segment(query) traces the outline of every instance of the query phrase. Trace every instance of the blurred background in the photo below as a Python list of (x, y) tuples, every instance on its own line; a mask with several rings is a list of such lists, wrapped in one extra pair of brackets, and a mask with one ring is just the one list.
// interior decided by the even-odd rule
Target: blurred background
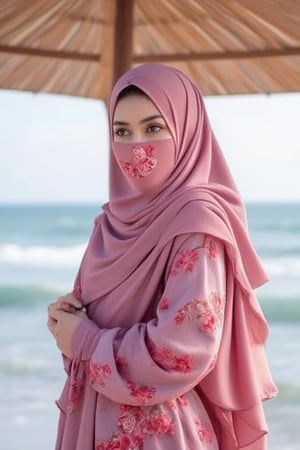
[(247, 206), (250, 234), (270, 276), (270, 282), (258, 290), (258, 296), (271, 328), (267, 349), (272, 372), (280, 391), (278, 397), (265, 405), (270, 431), (269, 450), (300, 450), (300, 281), (300, 157), (299, 130), (300, 90), (300, 29), (297, 23), (300, 13), (300, 1), (175, 1), (38, 0), (34, 1), (0, 0), (0, 343), (0, 433), (2, 450), (25, 448), (50, 450), (54, 448), (58, 411), (54, 403), (60, 392), (64, 379), (60, 355), (46, 327), (47, 303), (70, 291), (96, 215), (100, 213), (102, 204), (108, 200), (108, 135), (106, 103), (112, 82), (130, 66), (150, 61), (157, 61), (178, 67), (190, 76), (202, 91), (213, 128)]

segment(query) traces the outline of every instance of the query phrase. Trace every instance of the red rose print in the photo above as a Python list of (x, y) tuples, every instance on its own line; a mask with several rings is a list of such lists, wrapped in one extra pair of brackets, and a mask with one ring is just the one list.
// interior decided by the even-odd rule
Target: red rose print
[(118, 355), (115, 359), (116, 363), (117, 366), (119, 370), (124, 370), (128, 367), (128, 363), (127, 363), (126, 359)]
[(153, 387), (149, 386), (140, 386), (136, 385), (133, 381), (127, 380), (127, 386), (130, 391), (130, 395), (134, 397), (140, 404), (144, 404), (148, 401), (152, 399), (156, 391), (157, 390)]
[(107, 364), (96, 363), (92, 361), (90, 363), (89, 369), (90, 367), (89, 374), (89, 380), (92, 384), (95, 383), (102, 387), (106, 386), (105, 385), (105, 380), (110, 377), (112, 371), (109, 365)]
[(163, 296), (159, 304), (159, 309), (162, 310), (167, 310), (169, 307), (169, 303), (167, 297)]
[(153, 148), (150, 144), (146, 147), (140, 146), (133, 147), (132, 151), (133, 151), (133, 162), (121, 162), (122, 167), (125, 172), (130, 176), (137, 178), (143, 178), (146, 176), (150, 175), (153, 170), (158, 166), (158, 160), (153, 157)]
[(162, 367), (184, 373), (188, 373), (192, 370), (193, 362), (193, 357), (190, 355), (179, 355), (175, 354), (174, 350), (170, 348), (166, 347), (158, 348), (151, 346), (151, 355), (154, 361)]
[(174, 277), (178, 275), (179, 271), (179, 270), (183, 270), (185, 272), (191, 272), (194, 270), (196, 261), (199, 259), (199, 254), (197, 250), (195, 249), (191, 249), (193, 250), (186, 250), (180, 251), (178, 256), (173, 265), (170, 272), (170, 276)]
[(76, 408), (78, 404), (83, 388), (83, 380), (77, 379), (79, 380), (74, 380), (71, 384), (69, 393), (68, 406), (68, 411), (69, 413), (73, 412)]
[(145, 436), (153, 436), (158, 435), (173, 436), (175, 433), (175, 426), (173, 422), (172, 417), (169, 412), (168, 408), (162, 405), (144, 406), (138, 406), (126, 405), (120, 404), (120, 414), (118, 424), (119, 433), (113, 435), (109, 441), (102, 441), (97, 443), (96, 450), (109, 450), (113, 449), (132, 450), (142, 450), (144, 446), (144, 440)]
[(206, 246), (206, 247), (208, 251), (208, 255), (210, 259), (216, 259), (217, 255), (217, 246), (216, 241), (210, 238), (207, 239), (208, 243)]
[(221, 326), (223, 319), (223, 307), (225, 299), (223, 294), (213, 291), (210, 295), (208, 301), (206, 301), (199, 299), (194, 299), (186, 304), (177, 314), (174, 319), (177, 326), (183, 323), (187, 320), (198, 320), (199, 326), (202, 332), (208, 333), (212, 333), (219, 326)]

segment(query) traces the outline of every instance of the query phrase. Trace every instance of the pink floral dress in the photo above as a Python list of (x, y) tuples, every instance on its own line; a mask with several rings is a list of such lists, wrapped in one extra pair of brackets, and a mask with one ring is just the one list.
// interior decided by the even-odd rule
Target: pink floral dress
[(153, 304), (147, 320), (125, 326), (102, 326), (106, 316), (104, 308), (101, 328), (91, 319), (82, 321), (75, 331), (72, 344), (75, 377), (67, 382), (67, 386), (58, 402), (61, 412), (56, 450), (159, 450), (219, 450), (214, 429), (200, 397), (195, 388), (199, 382), (214, 366), (221, 340), (224, 314), (226, 283), (224, 245), (219, 241), (203, 234), (181, 235), (180, 245), (173, 254), (165, 271), (163, 289)]

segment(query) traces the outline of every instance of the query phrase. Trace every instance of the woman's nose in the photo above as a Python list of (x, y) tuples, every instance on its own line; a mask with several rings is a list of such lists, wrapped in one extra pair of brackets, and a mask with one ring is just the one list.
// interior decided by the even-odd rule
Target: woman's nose
[(148, 136), (140, 132), (136, 132), (132, 133), (130, 141), (134, 143), (140, 143), (145, 142), (150, 139), (148, 137)]

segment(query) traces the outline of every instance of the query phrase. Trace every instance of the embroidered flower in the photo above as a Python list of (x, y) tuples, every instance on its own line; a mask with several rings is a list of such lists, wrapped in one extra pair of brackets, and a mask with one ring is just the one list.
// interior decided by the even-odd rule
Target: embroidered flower
[[(156, 405), (149, 407), (142, 407), (127, 405), (120, 405), (120, 416), (118, 424), (120, 429), (124, 431), (134, 432), (141, 432), (144, 434), (148, 434), (152, 435), (157, 434), (173, 434), (174, 430), (171, 417), (165, 408), (160, 405)], [(130, 424), (129, 430), (128, 428), (128, 424)]]
[(175, 408), (176, 410), (176, 400), (182, 408), (188, 406), (188, 403), (184, 395), (182, 395), (176, 398), (177, 399), (172, 399), (166, 402), (169, 407), (174, 410)]
[(165, 347), (158, 348), (153, 345), (150, 348), (151, 355), (154, 361), (161, 366), (167, 369), (174, 370), (178, 372), (187, 373), (191, 371), (193, 366), (193, 357), (190, 355), (176, 355), (174, 351), (171, 348)]
[(216, 316), (213, 311), (207, 308), (204, 314), (201, 316), (200, 321), (200, 329), (205, 333), (212, 333), (216, 328), (217, 319)]
[(198, 299), (194, 299), (190, 302), (185, 305), (178, 313), (175, 317), (175, 321), (176, 325), (180, 325), (186, 320), (192, 320), (196, 319), (199, 323), (199, 327), (203, 332), (208, 333), (212, 333), (216, 328), (222, 324), (223, 318), (223, 312), (224, 296), (217, 292), (214, 291), (210, 294), (208, 302)]
[(158, 405), (139, 407), (141, 406), (121, 405), (120, 406), (120, 415), (118, 423), (118, 428), (122, 431), (133, 433), (136, 435), (173, 435), (175, 431), (175, 427), (168, 409), (162, 404)]
[(145, 407), (121, 404), (118, 425), (119, 433), (114, 434), (110, 440), (98, 442), (96, 450), (126, 449), (131, 450), (142, 450), (144, 446), (144, 440), (145, 436), (153, 436), (157, 435), (172, 436), (175, 434), (175, 425), (169, 412), (162, 404), (148, 407), (144, 406)]
[(185, 396), (182, 395), (177, 398), (177, 399), (181, 407), (185, 407), (188, 406), (188, 403), (185, 397)]
[(207, 245), (204, 246), (207, 248), (208, 257), (211, 259), (215, 260), (217, 256), (217, 246), (216, 241), (212, 239), (209, 237), (207, 237), (206, 241), (208, 241)]
[(157, 389), (151, 386), (140, 386), (136, 385), (133, 381), (127, 380), (127, 386), (130, 391), (130, 395), (134, 397), (138, 402), (138, 403), (143, 404), (147, 403), (148, 401), (152, 399)]
[(112, 372), (111, 367), (107, 364), (96, 363), (92, 361), (91, 360), (89, 367), (90, 368), (89, 373), (89, 380), (92, 384), (95, 383), (104, 388), (106, 379), (110, 377)]
[(158, 160), (153, 157), (153, 152), (154, 148), (150, 145), (146, 147), (138, 146), (133, 147), (132, 151), (133, 153), (133, 162), (125, 162), (121, 161), (121, 165), (124, 171), (130, 176), (137, 178), (143, 178), (146, 176), (150, 175), (153, 170), (158, 166)]
[(140, 449), (143, 447), (133, 447), (131, 446), (131, 442), (128, 436), (124, 435), (116, 435), (118, 436), (114, 436), (107, 442), (99, 442), (96, 447), (96, 450), (123, 450)]
[(121, 416), (119, 420), (119, 424), (122, 429), (127, 433), (132, 433), (134, 430), (135, 429), (137, 420), (133, 414), (126, 414), (122, 416)]
[(154, 407), (148, 415), (144, 421), (141, 427), (143, 434), (154, 435), (173, 435), (175, 432), (175, 428), (170, 415), (166, 411), (162, 411), (159, 407)]
[(170, 276), (177, 276), (179, 270), (183, 270), (185, 272), (191, 272), (194, 270), (196, 261), (199, 259), (199, 254), (197, 250), (195, 249), (191, 249), (193, 250), (188, 250), (180, 251), (178, 256), (173, 265), (170, 274)]
[(194, 307), (193, 302), (189, 302), (179, 311), (175, 318), (175, 321), (177, 325), (178, 325), (184, 322), (185, 319), (190, 320), (192, 320), (193, 317), (191, 313), (193, 311)]
[(159, 308), (161, 311), (166, 310), (169, 308), (169, 303), (167, 297), (163, 296), (159, 304)]
[(83, 388), (83, 380), (81, 379), (77, 379), (72, 382), (70, 386), (69, 396), (68, 403), (68, 413), (69, 413), (73, 412), (76, 408), (78, 404)]
[(210, 424), (202, 425), (200, 419), (196, 417), (194, 420), (194, 421), (196, 425), (198, 434), (201, 441), (207, 444), (209, 444), (213, 442), (214, 433)]
[(212, 291), (210, 295), (210, 303), (211, 303), (213, 308), (217, 314), (218, 315), (220, 315), (222, 312), (222, 307), (224, 303), (224, 295), (221, 295), (220, 292), (216, 291)]
[(118, 355), (115, 359), (116, 363), (117, 366), (119, 370), (123, 370), (127, 369), (128, 365), (127, 360), (125, 358)]

